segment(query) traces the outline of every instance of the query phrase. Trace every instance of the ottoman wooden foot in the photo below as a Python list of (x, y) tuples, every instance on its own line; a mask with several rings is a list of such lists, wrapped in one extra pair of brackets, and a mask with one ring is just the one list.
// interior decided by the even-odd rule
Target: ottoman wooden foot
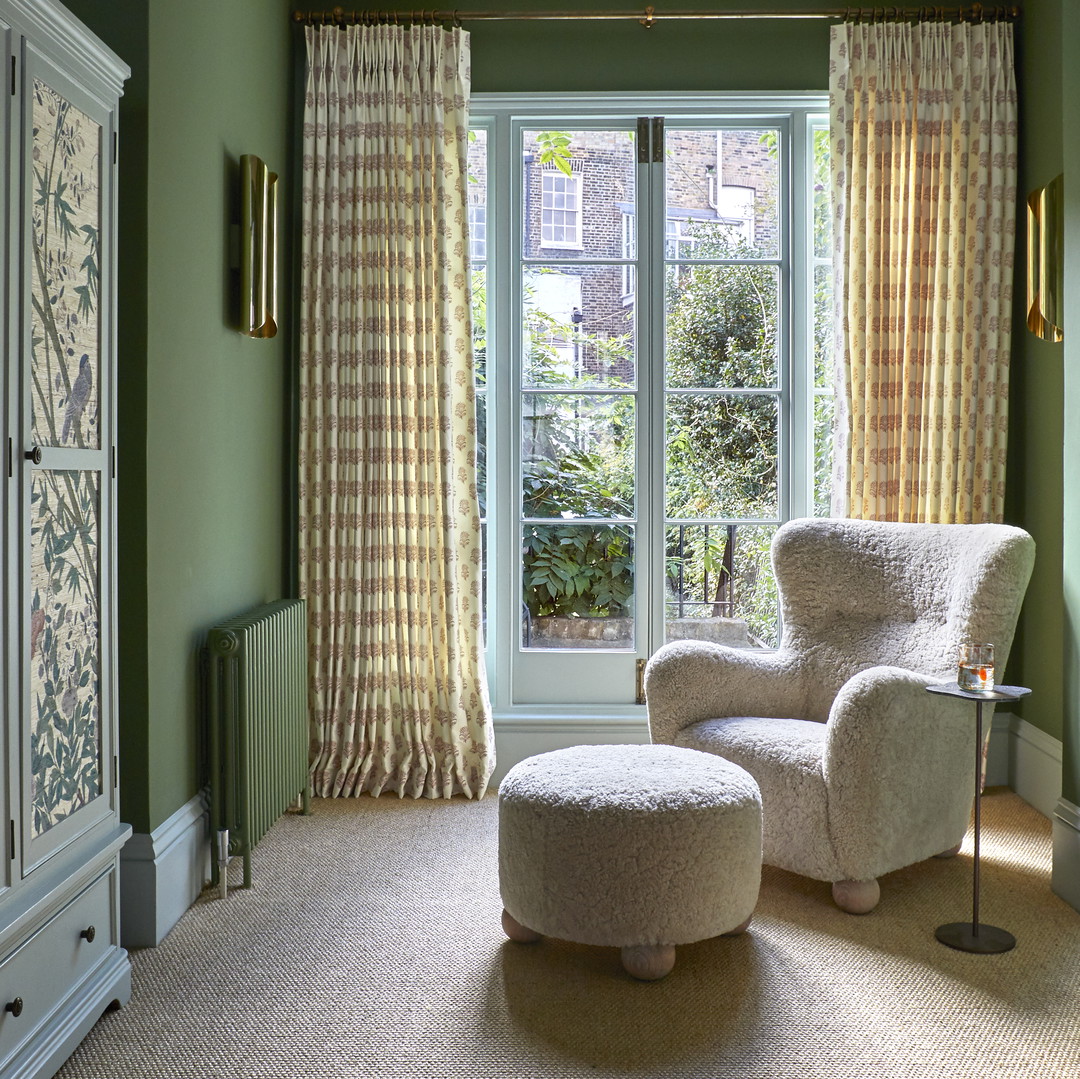
[(541, 939), (541, 935), (518, 922), (504, 909), (502, 913), (502, 927), (508, 938), (519, 943), (535, 943)]
[(675, 947), (671, 945), (643, 945), (641, 946), (629, 946), (621, 948), (621, 958), (623, 967), (630, 975), (639, 980), (651, 981), (663, 978), (672, 970), (675, 962)]
[(735, 936), (744, 933), (750, 926), (752, 919), (752, 915), (745, 919), (741, 924), (721, 935), (724, 936)]

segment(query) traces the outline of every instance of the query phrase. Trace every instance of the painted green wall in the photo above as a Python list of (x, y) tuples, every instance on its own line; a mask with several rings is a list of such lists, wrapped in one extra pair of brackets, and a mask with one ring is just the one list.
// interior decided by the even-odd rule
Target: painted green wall
[[(634, 21), (478, 21), (467, 24), (472, 39), (472, 88), (477, 91), (676, 91), (732, 89), (772, 91), (827, 90), (829, 24), (824, 19), (664, 21), (662, 15), (653, 29), (645, 29)], [(706, 11), (775, 9), (812, 10), (824, 7), (818, 0), (739, 0), (738, 4), (707, 1), (667, 7)], [(474, 11), (499, 10), (522, 12), (559, 8), (548, 0), (482, 0), (469, 6)], [(635, 7), (603, 0), (561, 6), (575, 10), (627, 10)], [(410, 6), (402, 2), (396, 9), (407, 10)]]
[(1074, 0), (1059, 0), (1062, 24), (1062, 136), (1066, 210), (1065, 245), (1066, 339), (1064, 343), (1065, 413), (1069, 418), (1064, 439), (1064, 509), (1063, 566), (1065, 607), (1063, 753), (1063, 797), (1080, 806), (1080, 427), (1075, 420), (1080, 417), (1080, 109), (1080, 30), (1077, 26)]
[(229, 265), (228, 236), (238, 197), (238, 156), (258, 154), (283, 177), (280, 201), (288, 206), (292, 102), (292, 32), (286, 3), (263, 0), (72, 0), (71, 9), (134, 67), (122, 106), (121, 238), (125, 246), (120, 285), (121, 448), (120, 539), (121, 624), (120, 628), (122, 813), (138, 831), (151, 831), (199, 791), (203, 782), (196, 654), (207, 628), (222, 618), (283, 594), (287, 430), (286, 366), (290, 330), (288, 318), (276, 339), (256, 342), (236, 332), (235, 276)]
[(1026, 193), (1062, 172), (1062, 0), (1028, 0), (1016, 32), (1020, 119), (1017, 252), (1014, 293), (1013, 348), (1010, 389), (1010, 470), (1008, 479), (1007, 518), (1030, 531), (1037, 543), (1036, 565), (1028, 591), (1008, 680), (1032, 688), (1034, 694), (1018, 709), (1022, 717), (1056, 739), (1063, 738), (1064, 634), (1062, 517), (1064, 413), (1064, 346), (1042, 341), (1026, 330)]

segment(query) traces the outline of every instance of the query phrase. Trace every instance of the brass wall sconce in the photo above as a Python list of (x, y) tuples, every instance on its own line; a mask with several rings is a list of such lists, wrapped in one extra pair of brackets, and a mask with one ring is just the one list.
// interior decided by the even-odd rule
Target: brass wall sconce
[(1030, 193), (1027, 200), (1027, 327), (1037, 336), (1047, 341), (1062, 342), (1064, 334), (1064, 274), (1063, 229), (1064, 207), (1063, 176), (1059, 175), (1044, 187)]
[(277, 299), (276, 188), (277, 174), (270, 172), (259, 156), (242, 155), (240, 159), (241, 191), (240, 246), (241, 312), (241, 332), (255, 338), (269, 338), (275, 336), (278, 330), (276, 317)]

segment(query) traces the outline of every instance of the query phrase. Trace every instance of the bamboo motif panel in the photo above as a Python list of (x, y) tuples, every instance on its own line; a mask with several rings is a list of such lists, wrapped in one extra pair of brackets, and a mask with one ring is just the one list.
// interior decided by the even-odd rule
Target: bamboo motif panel
[(31, 491), (30, 713), (33, 727), (31, 742), (33, 834), (39, 836), (102, 793), (100, 728), (99, 599), (99, 480), (97, 472), (39, 470), (34, 473)]
[(101, 206), (100, 164), (102, 127), (42, 81), (35, 79), (33, 110), (33, 209), (29, 275), (32, 286), (30, 395), (32, 438), (36, 445), (95, 449), (99, 447), (99, 415), (98, 396), (100, 357), (98, 315)]

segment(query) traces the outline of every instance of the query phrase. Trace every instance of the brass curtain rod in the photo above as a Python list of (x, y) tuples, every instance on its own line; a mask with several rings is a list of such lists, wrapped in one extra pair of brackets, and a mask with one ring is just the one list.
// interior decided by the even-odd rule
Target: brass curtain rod
[(538, 11), (534, 12), (435, 10), (390, 11), (386, 10), (346, 11), (342, 6), (326, 11), (292, 11), (292, 20), (297, 24), (343, 26), (355, 24), (404, 23), (455, 23), (491, 20), (509, 21), (618, 20), (636, 19), (647, 30), (667, 20), (765, 19), (831, 19), (849, 21), (900, 21), (904, 20), (955, 21), (1015, 20), (1021, 16), (1017, 6), (996, 5), (988, 6), (976, 3), (966, 7), (883, 7), (873, 8), (849, 7), (811, 11), (786, 9), (758, 10), (732, 9), (721, 11), (657, 11), (650, 5), (642, 11)]

